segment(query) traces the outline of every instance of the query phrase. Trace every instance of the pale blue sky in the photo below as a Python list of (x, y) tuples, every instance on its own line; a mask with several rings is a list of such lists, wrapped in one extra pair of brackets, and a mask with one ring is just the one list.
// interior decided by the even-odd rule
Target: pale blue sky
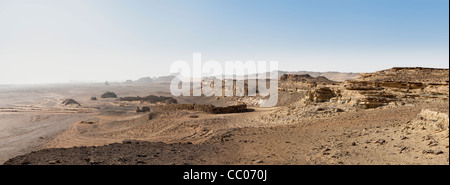
[(370, 72), (398, 66), (419, 66), (449, 68), (449, 0), (443, 0), (187, 0), (141, 0), (56, 0), (50, 1), (0, 0), (0, 84), (66, 82), (71, 80), (88, 81), (109, 81), (135, 79), (145, 76), (159, 76), (169, 74), (170, 63), (176, 60), (192, 61), (192, 52), (201, 52), (204, 60), (250, 60), (279, 61), (280, 70), (297, 71), (301, 70), (318, 71)]

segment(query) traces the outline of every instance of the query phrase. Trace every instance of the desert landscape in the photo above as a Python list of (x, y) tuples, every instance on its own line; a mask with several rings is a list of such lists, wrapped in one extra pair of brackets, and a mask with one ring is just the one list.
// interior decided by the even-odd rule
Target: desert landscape
[[(157, 78), (145, 77), (134, 81), (97, 83), (30, 85), (0, 85), (0, 163), (7, 165), (152, 165), (242, 164), (247, 165), (387, 165), (428, 164), (449, 165), (449, 69), (413, 67), (396, 67), (371, 73), (310, 72), (306, 71), (296, 72), (278, 71), (278, 104), (274, 107), (264, 108), (259, 106), (262, 96), (185, 96), (173, 97), (170, 92), (169, 85), (174, 76), (165, 76)], [(232, 92), (247, 91), (247, 87), (240, 89), (224, 89)]]

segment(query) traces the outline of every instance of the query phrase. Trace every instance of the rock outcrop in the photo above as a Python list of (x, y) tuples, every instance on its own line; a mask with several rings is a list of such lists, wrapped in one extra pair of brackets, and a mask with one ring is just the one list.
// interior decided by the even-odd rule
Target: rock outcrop
[(437, 111), (430, 110), (428, 109), (423, 109), (418, 115), (416, 119), (412, 120), (411, 124), (414, 126), (419, 127), (422, 129), (430, 130), (438, 132), (443, 131), (447, 131), (448, 133), (449, 127), (449, 115), (445, 113)]
[(448, 100), (449, 94), (449, 70), (447, 69), (421, 68), (417, 67), (415, 68), (394, 68), (373, 73), (361, 74), (362, 77), (358, 79), (346, 81), (344, 85), (345, 90), (354, 92), (352, 94), (359, 94), (351, 98), (359, 105), (366, 108), (373, 108), (387, 105), (392, 102), (397, 102), (408, 101), (416, 99), (421, 99), (428, 100), (433, 99)]
[[(279, 86), (279, 99), (278, 103), (279, 109), (268, 115), (260, 118), (269, 122), (295, 123), (303, 119), (314, 118), (320, 118), (332, 116), (345, 112), (355, 111), (359, 109), (364, 109), (387, 108), (399, 106), (406, 106), (413, 105), (417, 103), (424, 103), (440, 101), (448, 102), (449, 98), (449, 69), (417, 68), (394, 68), (364, 75), (359, 79), (353, 80), (349, 80), (343, 83), (312, 83), (307, 80), (312, 78), (306, 75), (291, 76), (293, 75), (281, 75)], [(422, 116), (424, 120), (435, 120), (426, 118)], [(444, 119), (445, 115), (439, 114)], [(431, 114), (424, 111), (423, 114)], [(429, 121), (426, 123), (432, 123), (435, 121)]]
[(117, 101), (136, 101), (152, 103), (172, 104), (176, 104), (177, 102), (177, 100), (172, 97), (168, 97), (160, 96), (148, 95), (150, 96), (142, 97), (138, 97), (140, 96), (134, 97), (122, 97), (117, 99)]
[(150, 112), (150, 108), (148, 107), (144, 107), (146, 106), (142, 107), (142, 109), (138, 107), (137, 106), (136, 113), (145, 112)]
[(218, 107), (211, 105), (191, 104), (175, 104), (171, 105), (156, 106), (154, 111), (170, 111), (185, 110), (198, 111), (215, 114), (240, 113), (238, 112), (248, 112), (247, 105), (245, 104), (236, 105), (224, 107)]
[(113, 92), (108, 91), (106, 92), (100, 96), (102, 97), (100, 98), (117, 98), (117, 95)]
[(330, 99), (337, 96), (336, 94), (331, 88), (327, 87), (323, 87), (321, 88), (320, 88), (310, 91), (306, 94), (306, 99), (313, 102), (325, 102), (330, 101)]
[(72, 106), (70, 105), (74, 106), (73, 105), (77, 106), (81, 106), (81, 104), (80, 104), (76, 101), (72, 99), (67, 99), (63, 101), (62, 104), (66, 106)]
[(335, 82), (330, 80), (323, 76), (313, 77), (308, 74), (284, 74), (280, 76), (279, 81), (284, 82), (295, 82), (312, 83), (337, 83)]
[(360, 74), (362, 78), (360, 78), (355, 81), (367, 81), (388, 82), (413, 82), (429, 84), (449, 84), (449, 69), (432, 68), (414, 67), (395, 67), (390, 69), (380, 71), (373, 73), (364, 73)]
[[(153, 82), (153, 79), (150, 77), (143, 77), (139, 79), (134, 82), (134, 83), (139, 84), (149, 84)], [(133, 83), (132, 81), (131, 83)]]

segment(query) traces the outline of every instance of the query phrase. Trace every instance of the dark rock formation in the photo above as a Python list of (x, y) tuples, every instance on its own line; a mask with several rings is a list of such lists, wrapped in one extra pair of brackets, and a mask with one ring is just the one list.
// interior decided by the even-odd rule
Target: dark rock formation
[(62, 104), (66, 106), (70, 105), (74, 105), (81, 106), (78, 102), (72, 99), (67, 99), (63, 101)]
[(138, 97), (122, 97), (117, 99), (117, 101), (138, 101), (152, 103), (157, 103), (172, 104), (176, 104), (177, 102), (177, 100), (172, 97), (157, 96), (151, 95), (150, 96), (142, 97), (136, 96)]
[(109, 92), (105, 92), (105, 93), (101, 95), (101, 98), (117, 98), (117, 95), (113, 92), (107, 91)]
[(170, 111), (185, 110), (198, 111), (215, 114), (240, 113), (238, 112), (248, 112), (247, 105), (245, 104), (223, 107), (216, 107), (212, 105), (191, 104), (174, 104), (172, 105), (156, 106), (155, 109), (157, 111)]
[(142, 108), (141, 110), (138, 106), (136, 110), (137, 113), (142, 112), (150, 112), (150, 108), (148, 107), (144, 107), (146, 106), (142, 107)]

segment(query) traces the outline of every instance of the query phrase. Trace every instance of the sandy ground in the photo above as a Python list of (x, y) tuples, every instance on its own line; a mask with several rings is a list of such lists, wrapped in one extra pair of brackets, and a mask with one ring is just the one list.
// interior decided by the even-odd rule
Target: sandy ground
[[(87, 120), (100, 113), (110, 111), (109, 107), (117, 107), (110, 104), (114, 101), (110, 99), (101, 99), (100, 95), (107, 91), (114, 91), (120, 96), (145, 96), (150, 94), (161, 95), (167, 95), (167, 85), (158, 84), (152, 85), (117, 85), (113, 84), (108, 86), (101, 84), (55, 84), (51, 85), (12, 85), (0, 87), (0, 162), (3, 162), (10, 158), (20, 154), (24, 154), (38, 149), (42, 149), (46, 143), (50, 141), (60, 133), (69, 128), (75, 123), (83, 120)], [(61, 102), (68, 98), (73, 98), (81, 104), (81, 107), (62, 106)], [(99, 100), (94, 102), (89, 99), (95, 95)], [(122, 109), (136, 109), (131, 107), (122, 107)], [(99, 111), (99, 107), (104, 109)]]
[(81, 118), (88, 117), (90, 114), (68, 114), (62, 113), (58, 114), (52, 113), (44, 113), (22, 112), (20, 113), (0, 113), (0, 161), (4, 161), (19, 154), (24, 154), (34, 150), (40, 149), (42, 145), (49, 141), (58, 134), (71, 126), (75, 122)]
[[(412, 123), (423, 109), (434, 110), (448, 114), (448, 102), (427, 102), (400, 106), (342, 112), (322, 118), (305, 118), (289, 124), (266, 121), (266, 117), (280, 108), (255, 108), (253, 112), (226, 114), (210, 114), (192, 111), (162, 112), (150, 119), (147, 113), (135, 113), (135, 107), (145, 105), (138, 102), (116, 102), (112, 99), (89, 100), (91, 96), (98, 96), (107, 90), (116, 92), (120, 96), (128, 96), (165, 95), (163, 85), (138, 86), (93, 84), (73, 87), (63, 86), (39, 86), (32, 88), (0, 88), (0, 158), (1, 162), (15, 156), (4, 164), (278, 164), (410, 164), (449, 164), (449, 147), (448, 133), (416, 128)], [(200, 97), (182, 97), (177, 99), (181, 103), (209, 103), (224, 104), (232, 99), (215, 101), (215, 99)], [(82, 107), (66, 107), (59, 104), (66, 98), (73, 98), (80, 103)]]
[[(209, 114), (201, 112), (185, 111), (166, 113), (161, 113), (151, 120), (148, 119), (148, 114), (138, 114), (134, 113), (124, 114), (119, 118), (115, 115), (99, 115), (84, 122), (93, 121), (93, 125), (82, 122), (77, 123), (54, 139), (45, 145), (49, 148), (66, 148), (76, 146), (100, 146), (112, 143), (121, 142), (124, 140), (139, 140), (143, 141), (171, 143), (184, 142), (200, 143), (205, 141), (216, 135), (218, 131), (226, 130), (235, 128), (254, 127), (269, 126), (263, 122), (252, 122), (252, 120), (258, 118), (260, 115), (271, 111), (273, 109), (255, 109), (254, 112), (245, 113), (223, 114)], [(197, 118), (189, 118), (193, 115), (197, 116)]]

